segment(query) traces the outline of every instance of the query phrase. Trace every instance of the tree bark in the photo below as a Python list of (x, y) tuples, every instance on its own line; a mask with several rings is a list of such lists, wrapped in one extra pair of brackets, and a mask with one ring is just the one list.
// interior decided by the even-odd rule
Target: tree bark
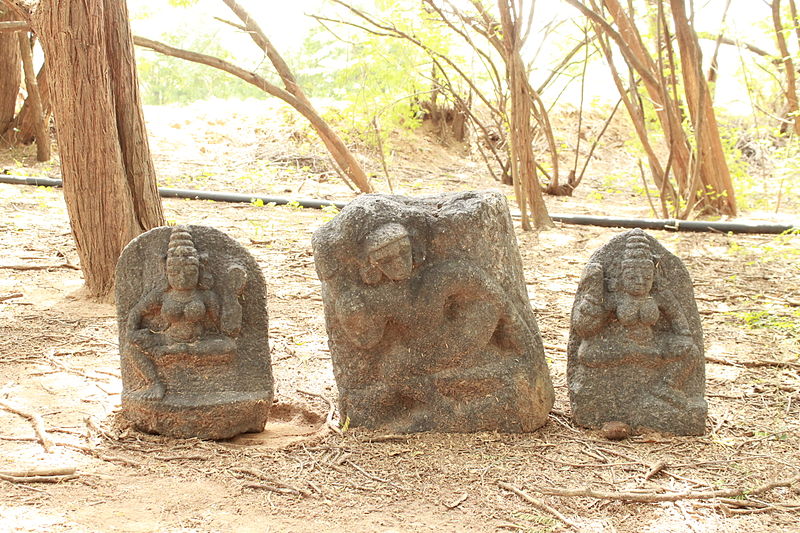
[(735, 194), (721, 141), (708, 86), (702, 71), (702, 60), (698, 39), (687, 18), (685, 0), (670, 0), (671, 9), (680, 53), (685, 92), (692, 122), (698, 139), (698, 151), (696, 155), (699, 160), (699, 176), (701, 187), (690, 187), (689, 191), (693, 193), (689, 203), (699, 201), (699, 205), (710, 207), (713, 211), (734, 216), (737, 211)]
[[(11, 144), (15, 144), (29, 145), (35, 141), (35, 130), (38, 120), (37, 115), (32, 108), (32, 104), (27, 98), (21, 109), (14, 119), (9, 129), (8, 139)], [(50, 119), (52, 112), (50, 101), (47, 70), (46, 65), (42, 65), (36, 78), (39, 91), (39, 97), (42, 113), (42, 118), (45, 125), (49, 126)]]
[(20, 53), (22, 60), (23, 68), (28, 96), (25, 101), (29, 103), (33, 119), (37, 149), (37, 160), (41, 162), (49, 160), (51, 156), (50, 143), (50, 137), (42, 106), (36, 74), (34, 70), (30, 39), (29, 38), (28, 32), (18, 32), (18, 37)]
[[(19, 94), (21, 75), (21, 62), (17, 37), (14, 32), (0, 32), (0, 138), (6, 138), (15, 114), (17, 98)], [(12, 21), (17, 20), (16, 16), (0, 2), (0, 22)]]
[(617, 0), (603, 0), (604, 4), (612, 15), (620, 30), (620, 34), (632, 53), (647, 70), (648, 75), (643, 75), (642, 71), (636, 70), (641, 75), (649, 96), (652, 99), (668, 143), (673, 153), (673, 164), (674, 172), (679, 189), (685, 190), (689, 182), (690, 170), (690, 154), (688, 144), (685, 140), (685, 134), (679, 126), (682, 122), (677, 102), (673, 101), (665, 89), (665, 85), (658, 82), (663, 76), (658, 70), (658, 66), (649, 54), (636, 27), (631, 15), (627, 14)]
[(107, 297), (113, 289), (115, 264), (122, 249), (131, 239), (147, 229), (163, 224), (163, 218), (144, 128), (137, 88), (119, 86), (137, 83), (132, 57), (132, 49), (124, 0), (107, 0), (88, 2), (67, 2), (56, 0), (42, 0), (32, 7), (23, 0), (12, 0), (13, 4), (28, 16), (28, 20), (43, 46), (50, 76), (50, 95), (55, 119), (65, 198), (88, 295), (94, 297)]
[(143, 230), (163, 225), (164, 221), (161, 202), (158, 190), (155, 170), (152, 161), (142, 108), (137, 71), (126, 0), (105, 0), (105, 40), (108, 46), (107, 55), (111, 78), (112, 97), (118, 132), (118, 141), (122, 152), (123, 166), (129, 189), (132, 193), (133, 207), (138, 226)]
[(529, 87), (527, 75), (520, 51), (522, 45), (520, 21), (512, 16), (511, 0), (498, 0), (503, 37), (504, 56), (510, 92), (511, 107), (510, 118), (512, 173), (515, 186), (515, 192), (522, 214), (523, 229), (531, 230), (527, 205), (530, 204), (530, 214), (533, 219), (533, 226), (537, 229), (543, 229), (554, 226), (546, 207), (537, 175), (532, 143), (530, 119), (532, 112), (532, 95), (528, 93)]
[(784, 33), (784, 29), (781, 17), (780, 8), (781, 3), (780, 0), (773, 0), (771, 6), (773, 23), (777, 42), (784, 68), (786, 80), (786, 86), (785, 93), (788, 106), (788, 117), (792, 121), (795, 134), (800, 136), (800, 117), (798, 117), (798, 104), (796, 74), (791, 54), (790, 54)]

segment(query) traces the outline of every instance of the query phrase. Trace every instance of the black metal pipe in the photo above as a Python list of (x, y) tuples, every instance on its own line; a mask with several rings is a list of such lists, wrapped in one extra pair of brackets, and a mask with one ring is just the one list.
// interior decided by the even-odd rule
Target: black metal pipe
[(347, 203), (313, 199), (296, 199), (249, 194), (192, 190), (168, 188), (159, 188), (160, 196), (168, 198), (175, 198), (198, 199), (237, 203), (249, 203), (260, 200), (265, 204), (272, 203), (278, 205), (296, 204), (302, 207), (321, 209), (327, 206), (334, 206), (338, 209), (342, 209)]
[[(550, 217), (556, 221), (569, 224), (678, 231), (728, 233), (779, 234), (789, 232), (800, 232), (800, 225), (707, 221), (691, 221), (672, 219), (635, 219), (582, 215), (564, 215), (554, 214)], [(327, 206), (333, 206), (341, 210), (347, 203), (313, 199), (296, 199), (249, 194), (165, 188), (159, 188), (160, 196), (170, 198), (200, 199), (236, 203), (250, 203), (257, 201), (279, 205), (296, 204), (302, 207), (320, 209)], [(49, 178), (22, 176), (13, 176), (0, 173), (0, 183), (56, 187), (61, 187), (61, 180)]]
[(692, 221), (673, 219), (627, 219), (615, 217), (608, 217), (581, 215), (551, 215), (551, 219), (570, 224), (589, 225), (608, 227), (636, 228), (674, 231), (731, 233), (777, 234), (800, 231), (800, 226), (794, 225), (762, 223), (723, 222), (719, 221)]

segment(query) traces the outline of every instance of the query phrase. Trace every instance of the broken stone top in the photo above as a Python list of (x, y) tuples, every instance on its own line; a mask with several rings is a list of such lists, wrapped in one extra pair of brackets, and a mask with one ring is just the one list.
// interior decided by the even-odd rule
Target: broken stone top
[(587, 265), (577, 291), (572, 313), (568, 366), (568, 381), (574, 418), (578, 424), (593, 427), (614, 421), (680, 434), (703, 434), (705, 421), (703, 337), (689, 273), (679, 259), (643, 231), (636, 229), (617, 236), (595, 253)]
[[(243, 247), (216, 229), (199, 226), (158, 227), (134, 239), (124, 250), (117, 265), (117, 302), (123, 387), (123, 412), (139, 429), (176, 436), (196, 436), (204, 438), (224, 438), (263, 424), (272, 394), (272, 380), (269, 359), (264, 279), (256, 262)], [(216, 418), (221, 412), (226, 420)]]
[(326, 319), (342, 416), (350, 417), (352, 426), (382, 427), (393, 431), (476, 431), (480, 430), (529, 431), (543, 424), (553, 396), (536, 323), (528, 302), (521, 262), (505, 198), (497, 192), (472, 192), (415, 198), (376, 194), (360, 196), (313, 236), (315, 262), (322, 285)]

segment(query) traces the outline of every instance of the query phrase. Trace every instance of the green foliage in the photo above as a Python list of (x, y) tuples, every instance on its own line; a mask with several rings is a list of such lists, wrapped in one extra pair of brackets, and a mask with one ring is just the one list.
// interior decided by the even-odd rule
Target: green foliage
[[(329, 112), (327, 118), (334, 121), (345, 130), (348, 141), (361, 140), (375, 147), (383, 145), (385, 157), (391, 152), (387, 146), (390, 131), (411, 131), (420, 125), (422, 113), (420, 103), (429, 99), (433, 85), (433, 62), (426, 52), (406, 39), (377, 35), (350, 26), (326, 22), (324, 27), (316, 28), (309, 33), (299, 54), (290, 61), (300, 83), (311, 96), (329, 98), (337, 101), (339, 106)], [(370, 9), (370, 16), (418, 40), (431, 50), (444, 55), (461, 64), (466, 63), (453, 47), (453, 35), (444, 30), (436, 17), (423, 9), (420, 2), (413, 0), (391, 1), (379, 0)], [(343, 10), (339, 15), (342, 20), (352, 20), (352, 16)], [(453, 73), (446, 73), (450, 79), (454, 79)]]
[(788, 263), (792, 269), (800, 271), (800, 230), (795, 229), (787, 231), (774, 237), (767, 242), (755, 245), (745, 246), (733, 239), (733, 235), (730, 233), (731, 239), (728, 245), (728, 253), (745, 257), (752, 257), (756, 260), (762, 263), (769, 263), (777, 261), (782, 261)]
[(753, 329), (770, 329), (783, 334), (789, 337), (800, 337), (800, 309), (786, 310), (781, 312), (764, 310), (757, 310), (742, 312), (734, 312), (732, 314), (743, 321), (748, 328)]
[(558, 530), (559, 522), (554, 518), (548, 515), (522, 512), (514, 512), (513, 515), (515, 520), (528, 522), (522, 530), (527, 533), (550, 533)]
[(326, 214), (322, 218), (323, 222), (327, 222), (333, 219), (337, 215), (339, 214), (339, 210), (336, 206), (332, 205), (322, 206), (322, 211)]
[[(235, 98), (267, 98), (262, 91), (229, 74), (215, 68), (143, 50), (136, 55), (143, 103), (151, 105), (176, 104), (183, 104), (195, 101), (216, 98), (224, 99)], [(198, 31), (195, 27), (182, 26), (169, 33), (162, 35), (161, 40), (173, 46), (216, 57), (235, 63), (235, 58), (222, 46), (214, 33)]]
[[(334, 120), (351, 135), (377, 146), (379, 140), (370, 137), (375, 135), (373, 119), (380, 118), (381, 144), (388, 140), (388, 131), (400, 128), (414, 129), (419, 124), (417, 98), (413, 97), (428, 83), (419, 76), (420, 67), (426, 60), (421, 54), (400, 41), (371, 35), (353, 34), (347, 42), (340, 41), (322, 29), (311, 32), (304, 44), (303, 60), (298, 66), (298, 81), (313, 96), (333, 99), (340, 103), (337, 108), (329, 111), (326, 118)], [(325, 65), (325, 69), (311, 65)]]

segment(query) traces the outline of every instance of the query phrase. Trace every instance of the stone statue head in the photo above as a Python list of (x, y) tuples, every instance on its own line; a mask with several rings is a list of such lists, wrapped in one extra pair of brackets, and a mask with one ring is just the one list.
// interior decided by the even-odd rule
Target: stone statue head
[(200, 276), (200, 260), (199, 255), (194, 245), (191, 235), (186, 227), (176, 226), (171, 233), (169, 241), (166, 262), (166, 270), (167, 280), (171, 288), (179, 290), (189, 290), (198, 287)]
[(409, 279), (413, 268), (412, 245), (407, 229), (403, 225), (396, 223), (389, 223), (381, 226), (372, 231), (368, 236), (365, 243), (365, 251), (369, 265), (362, 269), (362, 278), (365, 283), (370, 284), (378, 283), (385, 275), (389, 280), (398, 281)]
[(642, 230), (636, 229), (627, 238), (622, 262), (621, 289), (632, 296), (646, 296), (651, 291), (654, 279), (655, 267), (648, 239)]

